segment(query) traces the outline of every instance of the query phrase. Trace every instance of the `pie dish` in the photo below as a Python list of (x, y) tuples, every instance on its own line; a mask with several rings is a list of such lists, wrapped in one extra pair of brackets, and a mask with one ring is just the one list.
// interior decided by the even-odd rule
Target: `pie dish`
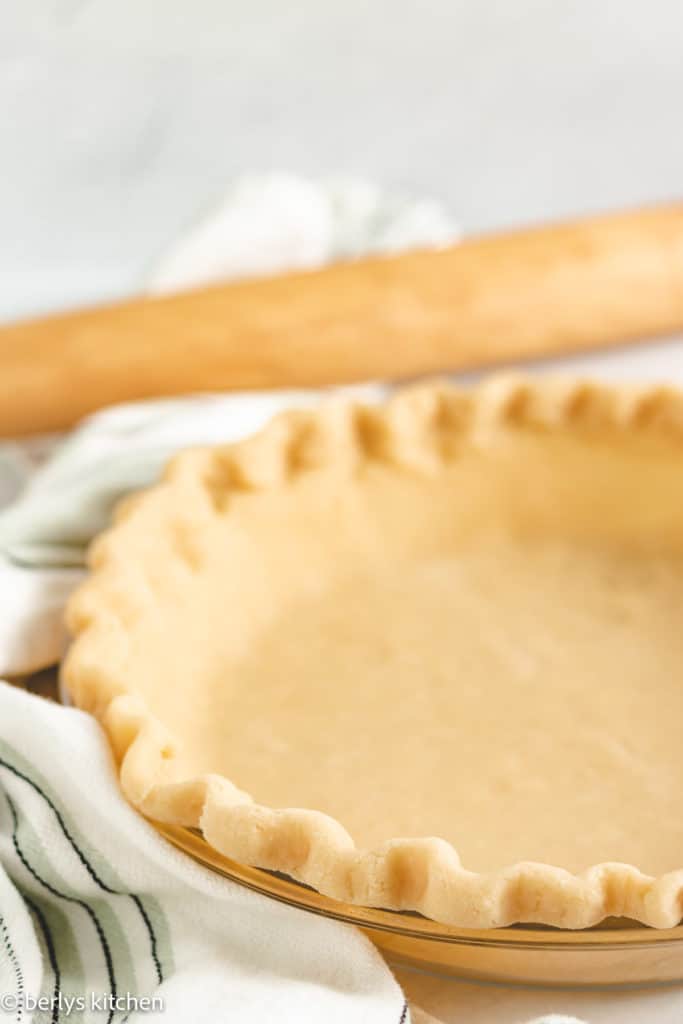
[(683, 916), (683, 480), (683, 394), (664, 388), (612, 388), (589, 383), (495, 378), (470, 392), (438, 384), (407, 389), (377, 408), (335, 400), (314, 411), (285, 413), (247, 442), (183, 453), (172, 461), (158, 486), (126, 500), (90, 552), (91, 575), (70, 601), (67, 621), (75, 639), (62, 670), (72, 701), (97, 716), (111, 741), (125, 795), (143, 813), (158, 821), (200, 829), (211, 847), (241, 863), (279, 871), (345, 903), (419, 912), (439, 922), (478, 930), (525, 921), (579, 929), (619, 915), (656, 927), (673, 927)]

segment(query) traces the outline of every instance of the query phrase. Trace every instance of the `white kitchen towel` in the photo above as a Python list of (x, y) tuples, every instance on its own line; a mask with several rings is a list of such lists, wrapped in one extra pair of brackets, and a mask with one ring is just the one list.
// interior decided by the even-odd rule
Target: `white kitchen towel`
[(154, 294), (176, 291), (217, 280), (276, 273), (284, 269), (305, 269), (374, 253), (386, 253), (413, 247), (436, 247), (453, 241), (460, 234), (450, 214), (434, 200), (394, 193), (365, 180), (338, 178), (317, 182), (282, 172), (242, 178), (229, 188), (222, 201), (165, 252), (146, 284), (147, 292)]

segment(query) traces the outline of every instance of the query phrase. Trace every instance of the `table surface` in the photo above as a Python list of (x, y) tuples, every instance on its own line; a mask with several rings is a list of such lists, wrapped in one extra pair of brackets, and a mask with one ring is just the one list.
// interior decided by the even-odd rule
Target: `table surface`
[[(25, 0), (4, 10), (0, 49), (0, 318), (6, 319), (127, 294), (136, 290), (166, 245), (223, 194), (226, 184), (240, 174), (282, 169), (308, 176), (357, 175), (443, 201), (469, 232), (678, 197), (683, 183), (681, 7), (677, 0), (578, 0), (560, 5), (549, 0), (478, 0), (394, 0), (279, 3), (275, 0), (192, 0)], [(407, 994), (442, 1020), (511, 1024), (550, 1010), (587, 1016), (595, 1024), (649, 1020), (673, 1024), (683, 1018), (683, 992), (661, 990), (644, 993), (556, 993), (467, 984), (401, 971)], [(571, 361), (572, 367), (602, 374), (683, 381), (682, 339), (616, 355)]]

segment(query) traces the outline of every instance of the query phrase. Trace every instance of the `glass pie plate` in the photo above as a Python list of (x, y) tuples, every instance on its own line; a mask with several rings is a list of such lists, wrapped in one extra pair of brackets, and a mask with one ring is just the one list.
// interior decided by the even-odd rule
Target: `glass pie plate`
[(268, 897), (306, 911), (356, 925), (372, 940), (390, 964), (475, 980), (549, 986), (642, 986), (683, 981), (683, 925), (660, 931), (623, 919), (609, 919), (598, 927), (576, 931), (540, 926), (519, 925), (492, 930), (470, 930), (447, 927), (415, 914), (342, 904), (285, 876), (236, 863), (212, 849), (199, 832), (187, 828), (152, 823), (166, 839), (210, 869)]
[[(489, 930), (472, 930), (449, 927), (410, 912), (397, 912), (340, 903), (286, 876), (236, 863), (213, 849), (198, 831), (183, 827), (151, 822), (163, 837), (207, 868), (268, 897), (309, 912), (355, 925), (371, 939), (390, 964), (472, 980), (558, 987), (625, 987), (670, 984), (683, 981), (683, 924), (671, 929), (654, 929), (626, 919), (611, 918), (593, 928), (578, 931), (525, 924)], [(21, 682), (34, 692), (69, 703), (67, 694), (58, 691), (54, 674), (45, 673)]]

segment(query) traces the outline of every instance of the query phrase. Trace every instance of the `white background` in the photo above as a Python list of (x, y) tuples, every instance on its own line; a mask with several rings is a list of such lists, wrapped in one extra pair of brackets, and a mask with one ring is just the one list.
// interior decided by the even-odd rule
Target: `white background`
[[(167, 244), (221, 197), (228, 182), (239, 174), (283, 169), (309, 176), (354, 174), (443, 201), (469, 232), (679, 196), (683, 191), (683, 6), (676, 0), (330, 0), (7, 0), (0, 7), (0, 318), (7, 319), (136, 291)], [(403, 975), (409, 992), (443, 1019), (511, 1023), (551, 1009), (584, 1014), (596, 1023), (651, 1020), (669, 1024), (683, 1020), (683, 994), (576, 995), (502, 990)], [(683, 343), (663, 345), (589, 364), (610, 373), (683, 380)]]

